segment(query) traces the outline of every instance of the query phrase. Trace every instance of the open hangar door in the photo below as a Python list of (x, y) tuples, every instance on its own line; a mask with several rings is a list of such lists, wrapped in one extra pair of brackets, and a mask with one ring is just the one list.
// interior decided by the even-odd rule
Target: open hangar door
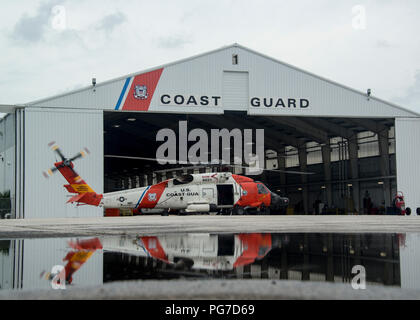
[[(161, 165), (153, 161), (109, 157), (118, 156), (156, 158), (156, 150), (163, 142), (156, 141), (157, 132), (164, 128), (172, 129), (178, 136), (179, 121), (187, 121), (188, 132), (196, 128), (204, 129), (210, 135), (210, 129), (253, 129), (264, 129), (265, 168), (274, 169), (310, 172), (310, 176), (267, 171), (257, 176), (252, 176), (255, 180), (264, 182), (269, 189), (286, 196), (291, 200), (287, 214), (382, 214), (391, 213), (392, 199), (397, 190), (396, 179), (395, 140), (395, 122), (393, 118), (368, 119), (364, 118), (293, 117), (269, 116), (256, 116), (248, 115), (244, 112), (226, 112), (222, 114), (192, 114), (129, 112), (104, 112), (104, 191), (109, 192), (149, 185), (185, 173), (213, 172), (227, 169), (214, 166), (188, 168), (182, 165)], [(231, 168), (236, 174), (244, 174), (243, 168)], [(196, 143), (189, 141), (188, 148)], [(176, 150), (178, 159), (180, 150)]]
[(405, 197), (406, 207), (410, 207), (413, 214), (419, 214), (420, 209), (420, 194), (419, 190), (420, 178), (420, 172), (418, 162), (420, 154), (417, 145), (416, 137), (420, 136), (420, 118), (396, 118), (395, 122), (396, 144), (397, 157), (396, 158), (396, 164), (398, 176), (397, 179), (398, 189), (403, 192)]

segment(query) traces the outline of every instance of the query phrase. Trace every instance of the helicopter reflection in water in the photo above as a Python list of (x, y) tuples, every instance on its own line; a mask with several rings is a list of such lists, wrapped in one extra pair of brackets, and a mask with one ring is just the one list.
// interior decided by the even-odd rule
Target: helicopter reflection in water
[(400, 263), (400, 252), (405, 246), (405, 234), (335, 234), (313, 233), (252, 233), (230, 234), (189, 233), (188, 234), (167, 234), (156, 236), (128, 235), (77, 240), (68, 242), (71, 249), (62, 260), (68, 262), (59, 272), (43, 274), (45, 279), (54, 280), (58, 284), (71, 284), (75, 273), (90, 259), (96, 250), (103, 249), (103, 265), (101, 261), (101, 273), (103, 270), (103, 282), (134, 279), (223, 278), (246, 278), (350, 282), (353, 277), (351, 271), (353, 266), (361, 265), (366, 268), (367, 282), (401, 286)]
[(64, 267), (60, 268), (54, 268), (53, 266), (52, 272), (42, 272), (40, 276), (52, 282), (54, 288), (65, 288), (65, 285), (72, 283), (73, 279), (73, 274), (83, 266), (86, 262), (93, 255), (95, 251), (103, 248), (101, 241), (97, 238), (90, 239), (85, 239), (73, 241), (69, 241), (68, 244), (72, 250), (67, 253), (63, 260), (68, 262)]
[(183, 236), (137, 237), (137, 245), (143, 248), (152, 257), (170, 264), (184, 264), (194, 269), (233, 270), (231, 269), (253, 263), (256, 260), (261, 259), (272, 249), (272, 238), (271, 234), (252, 233), (250, 234), (226, 235), (204, 234), (191, 234)]
[(404, 234), (333, 234), (311, 233), (272, 233), (216, 234), (195, 233), (191, 234), (169, 234), (157, 236), (122, 236), (118, 238), (103, 238), (104, 252), (104, 282), (122, 279), (157, 279), (196, 278), (260, 278), (341, 282), (350, 282), (353, 277), (351, 271), (353, 266), (362, 264), (366, 269), (368, 282), (389, 285), (400, 285), (400, 263), (399, 250), (404, 244)]

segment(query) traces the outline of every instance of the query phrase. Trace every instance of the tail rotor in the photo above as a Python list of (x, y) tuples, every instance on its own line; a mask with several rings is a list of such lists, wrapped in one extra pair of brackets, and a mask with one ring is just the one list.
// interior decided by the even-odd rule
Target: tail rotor
[(55, 142), (51, 142), (47, 145), (60, 157), (61, 161), (56, 162), (53, 167), (43, 172), (44, 177), (48, 178), (48, 177), (53, 175), (56, 171), (60, 172), (69, 184), (64, 185), (68, 192), (74, 194), (67, 202), (74, 203), (78, 205), (85, 204), (99, 206), (103, 197), (103, 194), (97, 194), (79, 175), (74, 169), (73, 161), (86, 156), (91, 152), (86, 148), (85, 148), (72, 157), (66, 158), (58, 146)]
[(61, 168), (66, 167), (70, 169), (77, 177), (78, 175), (73, 168), (72, 162), (80, 158), (85, 157), (90, 154), (90, 153), (89, 149), (85, 147), (85, 148), (78, 153), (72, 157), (70, 158), (66, 158), (60, 148), (56, 143), (55, 141), (51, 141), (53, 142), (48, 143), (48, 145), (51, 149), (53, 151), (58, 155), (61, 160), (60, 162), (55, 163), (55, 166), (47, 170), (42, 172), (45, 178), (48, 178)]

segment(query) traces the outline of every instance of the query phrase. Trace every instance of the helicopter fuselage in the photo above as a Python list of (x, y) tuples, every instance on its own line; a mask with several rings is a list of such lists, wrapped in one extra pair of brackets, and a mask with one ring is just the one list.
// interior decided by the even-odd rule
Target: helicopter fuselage
[(213, 173), (191, 174), (177, 178), (169, 179), (159, 183), (150, 186), (108, 193), (104, 194), (100, 206), (107, 208), (125, 208), (136, 209), (146, 212), (149, 210), (166, 210), (188, 212), (215, 212), (225, 209), (239, 208), (244, 210), (252, 208), (265, 208), (284, 207), (288, 205), (288, 199), (279, 196), (272, 192), (260, 182), (256, 182), (250, 178), (225, 172), (221, 173)]

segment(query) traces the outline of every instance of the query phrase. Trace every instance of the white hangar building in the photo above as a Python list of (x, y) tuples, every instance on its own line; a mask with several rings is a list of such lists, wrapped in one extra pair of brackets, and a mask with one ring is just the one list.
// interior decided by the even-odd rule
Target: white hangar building
[[(414, 215), (420, 204), (420, 173), (417, 162), (420, 151), (415, 145), (420, 136), (420, 116), (416, 113), (287, 64), (236, 44), (186, 59), (135, 73), (64, 94), (16, 106), (1, 106), (0, 111), (9, 113), (0, 123), (0, 192), (11, 191), (11, 216), (18, 218), (103, 216), (103, 210), (95, 207), (67, 205), (68, 194), (63, 185), (66, 181), (59, 173), (46, 180), (41, 172), (51, 167), (56, 159), (47, 144), (55, 140), (68, 158), (87, 146), (90, 156), (75, 163), (75, 169), (97, 193), (107, 192), (149, 184), (173, 176), (174, 172), (183, 170), (177, 166), (110, 156), (142, 157), (156, 157), (156, 150), (162, 142), (156, 141), (156, 133), (164, 127), (178, 132), (179, 121), (187, 121), (188, 129), (200, 128), (208, 132), (212, 129), (264, 129), (265, 162), (267, 167), (277, 169), (310, 172), (315, 174), (303, 175), (267, 172), (253, 178), (263, 181), (271, 190), (285, 194), (291, 199), (289, 214), (320, 214), (320, 202), (327, 214), (373, 214), (386, 212), (396, 192), (403, 192), (407, 206), (411, 208)], [(209, 167), (190, 170), (210, 172), (215, 169)]]

